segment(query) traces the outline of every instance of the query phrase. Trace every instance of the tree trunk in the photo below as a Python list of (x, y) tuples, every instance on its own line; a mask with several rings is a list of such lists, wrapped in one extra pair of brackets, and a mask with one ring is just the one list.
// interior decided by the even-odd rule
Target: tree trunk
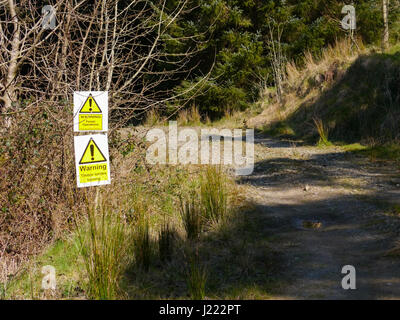
[(388, 4), (389, 0), (382, 0), (383, 18), (384, 23), (384, 27), (382, 41), (382, 51), (385, 52), (389, 47), (389, 34), (388, 15)]
[[(20, 31), (14, 0), (8, 0), (8, 5), (10, 13), (12, 18), (13, 30), (13, 36), (11, 44), (10, 60), (9, 60), (6, 80), (5, 85), (5, 90), (2, 99), (4, 102), (4, 108), (3, 112), (7, 113), (11, 111), (12, 107), (12, 102), (16, 101), (16, 90), (14, 82), (16, 76), (18, 63), (20, 43)], [(5, 117), (5, 126), (8, 127), (11, 125), (9, 117)]]

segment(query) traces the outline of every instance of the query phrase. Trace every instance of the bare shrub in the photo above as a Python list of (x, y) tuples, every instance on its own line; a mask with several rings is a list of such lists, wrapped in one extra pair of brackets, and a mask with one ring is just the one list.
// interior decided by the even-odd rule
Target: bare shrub
[(73, 211), (78, 210), (83, 203), (82, 195), (77, 190), (75, 186), (72, 141), (72, 134), (67, 126), (55, 119), (69, 118), (69, 113), (65, 104), (56, 109), (50, 107), (36, 108), (30, 108), (24, 112), (15, 114), (11, 117), (12, 123), (7, 135), (0, 135), (0, 209), (2, 213), (0, 217), (0, 253), (10, 257), (21, 257), (37, 253), (48, 241), (60, 236), (67, 229), (72, 228)]
[[(87, 1), (59, 0), (54, 6), (57, 12), (57, 23), (55, 29), (49, 30), (42, 28), (43, 17), (40, 6), (33, 0), (0, 1), (0, 195), (0, 249), (1, 259), (8, 257), (12, 259), (37, 253), (47, 243), (60, 236), (73, 225), (74, 215), (79, 219), (84, 211), (84, 197), (91, 194), (92, 190), (80, 190), (76, 189), (72, 132), (72, 92), (80, 90), (109, 90), (110, 108), (110, 154), (114, 166), (121, 163), (120, 151), (128, 153), (133, 149), (140, 149), (142, 142), (138, 139), (123, 144), (116, 131), (135, 117), (140, 117), (151, 109), (161, 109), (174, 99), (172, 87), (167, 85), (178, 74), (188, 72), (187, 66), (192, 54), (198, 49), (193, 47), (184, 54), (171, 54), (164, 50), (168, 41), (189, 41), (193, 39), (176, 37), (170, 29), (187, 7), (188, 0), (178, 1), (168, 7), (165, 0), (154, 1), (140, 0), (131, 1), (105, 0)], [(115, 173), (115, 181), (122, 180), (129, 170), (125, 168)], [(159, 64), (165, 65), (167, 72), (158, 72), (154, 67)], [(188, 88), (185, 94), (189, 94), (193, 88)], [(194, 86), (201, 86), (201, 81)]]

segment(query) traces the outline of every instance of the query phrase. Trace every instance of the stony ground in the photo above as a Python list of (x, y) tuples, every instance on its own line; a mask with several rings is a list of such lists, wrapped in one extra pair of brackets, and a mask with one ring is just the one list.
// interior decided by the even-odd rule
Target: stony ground
[[(279, 272), (274, 274), (282, 284), (272, 297), (278, 299), (400, 299), (400, 253), (395, 250), (398, 244), (400, 228), (400, 219), (399, 210), (391, 209), (400, 203), (400, 170), (395, 164), (386, 162), (373, 162), (367, 158), (346, 152), (338, 147), (323, 148), (297, 145), (289, 141), (283, 141), (260, 136), (255, 139), (256, 166), (253, 174), (238, 180), (244, 187), (249, 200), (255, 203), (255, 210), (251, 214), (257, 219), (260, 231), (269, 242), (269, 246), (281, 257), (280, 261)], [(342, 275), (341, 270), (344, 265), (353, 265), (357, 272), (357, 290), (343, 290), (341, 286)]]

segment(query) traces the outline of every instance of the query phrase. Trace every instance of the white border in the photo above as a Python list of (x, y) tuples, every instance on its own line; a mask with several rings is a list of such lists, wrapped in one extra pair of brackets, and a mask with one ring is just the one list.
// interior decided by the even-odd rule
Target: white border
[[(73, 99), (74, 105), (73, 116), (73, 120), (74, 132), (108, 132), (108, 91), (78, 91), (74, 92)], [(87, 99), (90, 93), (92, 94), (102, 112), (103, 117), (102, 118), (103, 121), (102, 126), (103, 130), (79, 130), (79, 111)]]
[[(97, 135), (93, 135), (75, 136), (74, 139), (75, 161), (76, 167), (76, 174), (77, 184), (78, 188), (98, 186), (103, 185), (107, 185), (111, 183), (110, 168), (109, 154), (108, 143), (108, 139), (107, 134), (103, 135), (98, 133)], [(84, 183), (79, 183), (79, 163), (86, 148), (91, 138), (93, 139), (107, 160), (108, 179), (107, 181)]]

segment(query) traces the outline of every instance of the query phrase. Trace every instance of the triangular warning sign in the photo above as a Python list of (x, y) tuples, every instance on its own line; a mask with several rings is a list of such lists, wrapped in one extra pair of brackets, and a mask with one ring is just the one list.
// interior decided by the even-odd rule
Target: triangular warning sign
[(105, 157), (94, 141), (93, 138), (91, 138), (85, 150), (79, 163), (80, 164), (87, 164), (94, 163), (103, 162), (107, 161)]
[(101, 109), (100, 108), (91, 93), (89, 95), (79, 112), (80, 113), (102, 113)]

